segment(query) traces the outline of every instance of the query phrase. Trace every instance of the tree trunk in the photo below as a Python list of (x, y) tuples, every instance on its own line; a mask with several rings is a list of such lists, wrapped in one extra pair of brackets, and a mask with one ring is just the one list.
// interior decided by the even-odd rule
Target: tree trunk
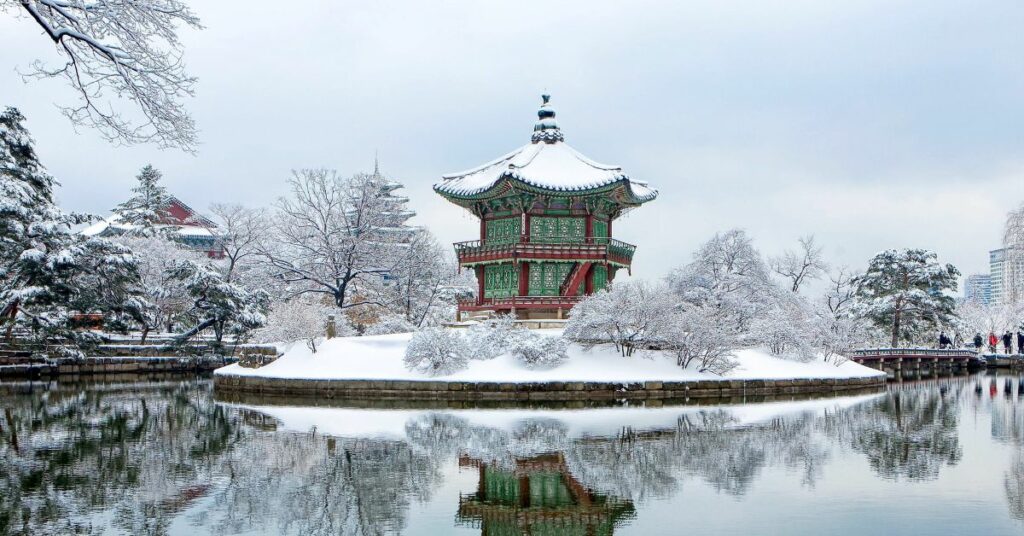
[(894, 312), (894, 316), (893, 325), (891, 336), (891, 345), (894, 349), (898, 347), (898, 343), (901, 320), (900, 310), (897, 308)]

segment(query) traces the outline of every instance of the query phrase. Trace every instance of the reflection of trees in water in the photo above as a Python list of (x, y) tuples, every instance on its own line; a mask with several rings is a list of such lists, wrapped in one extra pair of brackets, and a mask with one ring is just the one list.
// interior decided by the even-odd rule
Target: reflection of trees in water
[(218, 507), (192, 521), (215, 528), (216, 533), (238, 532), (257, 527), (276, 527), (279, 533), (293, 534), (372, 535), (400, 532), (404, 528), (408, 509), (413, 500), (426, 500), (440, 481), (439, 460), (432, 460), (412, 451), (406, 442), (390, 440), (352, 439), (333, 438), (312, 433), (254, 434), (243, 446), (221, 460), (223, 470), (231, 477), (214, 496)]
[(2, 401), (5, 411), (2, 443), (0, 449), (0, 532), (18, 534), (72, 533), (90, 530), (90, 516), (100, 509), (112, 512), (114, 526), (133, 534), (164, 534), (172, 516), (208, 492), (210, 477), (209, 465), (202, 463), (225, 451), (236, 438), (236, 424), (223, 408), (205, 402), (208, 395), (194, 383), (185, 382), (142, 391), (119, 388), (93, 388), (73, 392), (59, 388), (34, 396), (3, 394)]
[[(767, 468), (784, 469), (798, 474), (804, 484), (813, 487), (835, 444), (846, 445), (865, 456), (877, 474), (887, 478), (936, 479), (942, 465), (958, 463), (962, 452), (956, 436), (959, 390), (942, 393), (930, 386), (905, 390), (847, 409), (798, 413), (752, 424), (741, 422), (731, 408), (682, 408), (676, 423), (654, 430), (621, 429), (617, 435), (570, 435), (573, 413), (561, 418), (526, 418), (509, 426), (477, 425), (447, 412), (427, 413), (406, 423), (404, 439), (335, 438), (315, 433), (281, 433), (274, 419), (256, 411), (214, 404), (208, 383), (186, 382), (114, 388), (94, 387), (72, 391), (57, 389), (41, 395), (0, 395), (11, 417), (0, 416), (0, 533), (61, 534), (88, 531), (94, 521), (134, 534), (165, 534), (172, 520), (194, 524), (217, 534), (259, 530), (278, 533), (376, 535), (403, 531), (413, 502), (427, 500), (442, 480), (440, 468), (465, 454), (497, 470), (515, 471), (519, 460), (557, 452), (573, 482), (606, 496), (634, 501), (677, 494), (687, 480), (697, 479), (726, 494), (744, 495)], [(1006, 493), (1013, 516), (1023, 511), (1024, 463), (1018, 459), (1006, 474)], [(1021, 417), (1015, 408), (1004, 408), (992, 434), (1020, 439)]]
[(960, 395), (963, 389), (956, 388), (944, 392), (933, 388), (924, 387), (893, 392), (877, 402), (863, 405), (833, 414), (824, 422), (824, 428), (831, 437), (865, 455), (872, 469), (880, 476), (890, 479), (928, 480), (937, 478), (942, 465), (956, 465), (963, 455), (957, 434)]
[(412, 451), (408, 442), (361, 439), (336, 439), (314, 434), (273, 433), (276, 424), (261, 413), (218, 405), (212, 402), (208, 381), (112, 387), (93, 386), (80, 390), (55, 389), (38, 394), (0, 394), (5, 413), (0, 421), (0, 534), (65, 534), (102, 532), (110, 526), (130, 534), (167, 534), (171, 522), (202, 499), (206, 503), (186, 520), (222, 533), (261, 529), (282, 533), (373, 535), (400, 532), (411, 500), (424, 500), (440, 481), (439, 461)]
[(1005, 474), (1004, 479), (1005, 492), (1011, 517), (1015, 519), (1024, 520), (1024, 455), (1018, 453), (1015, 457), (1013, 462)]
[(508, 431), (485, 426), (476, 426), (449, 414), (430, 414), (407, 424), (406, 431), (410, 442), (429, 456), (449, 458), (462, 454), (505, 468), (514, 467), (516, 459), (552, 452), (562, 453), (573, 476), (590, 489), (630, 500), (668, 496), (676, 492), (685, 474), (700, 477), (719, 490), (738, 495), (745, 493), (763, 466), (772, 464), (800, 470), (806, 484), (813, 485), (828, 454), (827, 448), (811, 434), (812, 417), (807, 415), (775, 420), (754, 426), (738, 426), (728, 410), (707, 410), (687, 414), (679, 418), (676, 428), (646, 432), (625, 429), (616, 437), (593, 437), (569, 438), (564, 423), (552, 420), (523, 420)]

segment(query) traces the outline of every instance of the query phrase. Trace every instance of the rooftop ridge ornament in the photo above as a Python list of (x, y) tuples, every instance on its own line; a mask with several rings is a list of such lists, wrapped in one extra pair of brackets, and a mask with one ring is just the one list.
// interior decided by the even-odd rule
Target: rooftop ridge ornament
[(532, 143), (537, 143), (542, 142), (550, 144), (558, 142), (564, 142), (564, 136), (559, 128), (555, 119), (556, 113), (550, 104), (550, 94), (543, 94), (542, 97), (543, 102), (537, 113), (538, 119), (534, 126), (534, 131), (531, 139)]

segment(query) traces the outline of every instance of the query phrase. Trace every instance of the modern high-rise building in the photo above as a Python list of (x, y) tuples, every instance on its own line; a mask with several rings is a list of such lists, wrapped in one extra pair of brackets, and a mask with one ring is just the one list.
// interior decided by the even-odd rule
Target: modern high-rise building
[(971, 301), (987, 305), (991, 303), (991, 278), (989, 274), (974, 274), (966, 277), (964, 284), (964, 297), (966, 301)]
[(1003, 295), (1003, 281), (1006, 256), (1006, 248), (1002, 248), (990, 251), (990, 303), (996, 304), (1002, 303)]

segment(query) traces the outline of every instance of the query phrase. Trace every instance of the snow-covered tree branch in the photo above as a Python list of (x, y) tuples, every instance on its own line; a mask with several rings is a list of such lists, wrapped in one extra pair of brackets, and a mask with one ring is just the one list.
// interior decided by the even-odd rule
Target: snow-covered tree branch
[(820, 278), (827, 269), (823, 254), (823, 248), (817, 244), (814, 235), (809, 235), (799, 238), (799, 249), (795, 251), (787, 250), (781, 256), (770, 258), (770, 268), (789, 283), (791, 291), (798, 292), (803, 284), (807, 281)]
[[(182, 100), (193, 95), (196, 78), (186, 74), (178, 31), (179, 26), (201, 29), (200, 21), (185, 4), (177, 0), (145, 0), (123, 1), (97, 0), (0, 0), (0, 11), (21, 12), (37, 24), (55, 45), (58, 53), (65, 61), (64, 65), (51, 67), (38, 60), (32, 63), (32, 70), (23, 76), (27, 78), (63, 78), (78, 94), (78, 103), (61, 107), (64, 113), (74, 124), (95, 128), (109, 140), (128, 144), (155, 142), (161, 147), (175, 147), (191, 152), (196, 149), (197, 137), (195, 124), (182, 105)], [(115, 99), (127, 99), (136, 105), (129, 117), (116, 110)]]

